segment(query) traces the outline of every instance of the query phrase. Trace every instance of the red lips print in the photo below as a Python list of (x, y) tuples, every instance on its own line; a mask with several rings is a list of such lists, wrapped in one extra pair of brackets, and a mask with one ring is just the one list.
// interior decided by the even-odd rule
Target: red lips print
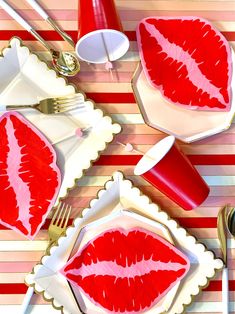
[(91, 241), (69, 261), (61, 271), (71, 283), (79, 288), (92, 303), (110, 313), (140, 313), (152, 307), (180, 280), (184, 277), (189, 269), (189, 260), (178, 249), (168, 242), (154, 233), (141, 228), (129, 229), (131, 230), (117, 229), (111, 229), (99, 235)]
[(231, 83), (232, 69), (231, 50), (227, 41), (208, 21), (197, 17), (150, 17), (141, 21), (137, 30), (137, 38), (141, 59), (145, 74), (152, 86), (158, 88), (166, 99), (172, 103), (183, 106), (189, 109), (220, 111), (229, 111), (231, 103)]
[(59, 189), (61, 179), (59, 170), (56, 164), (56, 155), (54, 149), (43, 135), (21, 115), (15, 112), (9, 112), (0, 117), (0, 218), (0, 223), (27, 236), (31, 240), (36, 234), (45, 219), (47, 214), (53, 205)]

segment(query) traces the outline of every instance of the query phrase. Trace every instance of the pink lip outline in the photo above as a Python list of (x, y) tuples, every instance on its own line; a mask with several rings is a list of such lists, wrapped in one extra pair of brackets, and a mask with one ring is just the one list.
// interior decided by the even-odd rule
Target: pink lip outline
[[(11, 122), (11, 117), (17, 118), (21, 123), (25, 125), (35, 133), (50, 151), (52, 157), (52, 161), (49, 167), (56, 173), (57, 185), (56, 185), (53, 197), (50, 202), (44, 215), (41, 216), (41, 220), (38, 225), (33, 234), (32, 235), (31, 230), (32, 229), (28, 230), (28, 234), (24, 234), (23, 232), (13, 225), (1, 220), (1, 223), (7, 227), (23, 234), (28, 238), (32, 240), (36, 235), (40, 228), (44, 222), (48, 213), (53, 206), (58, 194), (60, 188), (61, 182), (61, 174), (59, 169), (56, 163), (57, 157), (55, 152), (51, 144), (47, 139), (38, 129), (19, 113), (15, 111), (6, 112), (0, 116), (0, 123), (5, 119)], [(11, 124), (7, 123), (6, 125), (6, 133), (9, 137), (9, 141), (12, 141), (14, 150), (13, 154), (14, 154), (16, 160), (21, 161), (22, 156), (20, 151), (17, 147), (17, 145), (14, 133), (16, 129), (9, 131), (7, 128), (12, 128)], [(16, 187), (16, 191), (19, 183), (19, 178), (15, 172), (11, 177), (11, 181), (12, 187)], [(18, 200), (20, 203), (25, 196), (25, 193), (18, 193)], [(25, 217), (26, 221), (20, 220), (25, 222), (28, 227), (30, 216)], [(30, 227), (32, 226), (30, 223)]]
[(173, 102), (169, 97), (164, 94), (164, 87), (161, 85), (155, 85), (150, 76), (146, 66), (144, 54), (141, 43), (140, 25), (148, 23), (148, 20), (154, 19), (159, 20), (199, 20), (205, 23), (205, 25), (209, 25), (216, 34), (223, 42), (228, 56), (227, 60), (228, 66), (228, 76), (227, 89), (230, 102), (222, 111), (229, 111), (231, 106), (232, 98), (232, 90), (231, 86), (232, 78), (232, 60), (231, 49), (225, 37), (207, 20), (203, 18), (195, 16), (173, 16), (175, 17), (165, 16), (158, 17), (154, 16), (149, 17), (145, 18), (140, 21), (137, 27), (136, 33), (137, 37), (137, 42), (140, 52), (141, 62), (143, 66), (143, 70), (146, 77), (150, 85), (155, 88), (159, 89), (162, 95), (169, 103), (180, 106), (180, 107), (193, 110), (197, 109), (204, 108), (204, 110), (217, 111), (221, 111), (221, 109), (216, 107), (210, 107), (206, 105), (203, 107), (189, 105), (185, 105), (177, 101)]
[[(118, 273), (117, 277), (123, 272), (123, 268), (115, 262), (105, 261), (100, 260), (101, 256), (95, 256), (96, 262), (95, 264), (94, 261), (90, 264), (84, 264), (81, 259), (79, 262), (80, 266), (76, 268), (72, 268), (74, 263), (78, 257), (82, 255), (86, 250), (91, 245), (98, 239), (104, 237), (111, 232), (119, 232), (127, 237), (131, 232), (138, 232), (146, 234), (151, 236), (154, 240), (159, 242), (169, 249), (174, 252), (174, 257), (180, 258), (180, 259), (184, 264), (180, 263), (168, 262), (162, 262), (160, 261), (154, 262), (153, 259), (143, 260), (134, 264), (130, 265), (129, 269), (125, 271), (127, 275), (128, 271), (132, 276), (135, 276), (135, 264), (142, 264), (143, 268), (147, 266), (147, 268), (152, 267), (158, 267), (158, 271), (167, 269), (176, 272), (180, 270), (184, 270), (184, 272), (173, 281), (170, 286), (161, 293), (153, 300), (151, 305), (147, 307), (147, 309), (151, 308), (157, 304), (161, 298), (165, 296), (170, 289), (184, 277), (187, 273), (190, 267), (190, 263), (187, 257), (175, 247), (167, 241), (156, 234), (150, 231), (148, 231), (142, 228), (134, 228), (126, 230), (121, 228), (116, 229), (111, 229), (107, 230), (100, 234), (90, 241), (72, 257), (64, 267), (60, 271), (72, 284), (79, 288), (92, 303), (99, 307), (102, 307), (106, 312), (111, 313), (120, 313), (114, 310), (112, 311), (108, 310), (90, 296), (90, 290), (88, 293), (77, 283), (69, 276), (72, 275), (83, 277), (91, 275), (99, 276), (103, 275), (114, 276), (116, 270)], [(125, 313), (130, 314), (138, 313), (140, 311), (126, 311), (125, 309)], [(146, 310), (146, 306), (140, 310)], [(125, 276), (122, 274), (122, 279)], [(143, 276), (144, 272), (140, 275)], [(106, 273), (108, 268), (108, 274)], [(152, 271), (153, 269), (149, 269)]]

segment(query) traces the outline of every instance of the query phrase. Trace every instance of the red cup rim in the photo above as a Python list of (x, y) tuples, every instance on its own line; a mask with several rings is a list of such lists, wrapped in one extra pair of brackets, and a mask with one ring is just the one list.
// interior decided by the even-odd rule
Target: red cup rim
[[(88, 40), (86, 39), (94, 40), (92, 39), (97, 40), (96, 35), (101, 33), (106, 34), (114, 35), (117, 39), (119, 36), (119, 40), (118, 45), (115, 45), (115, 40), (113, 37), (112, 43), (113, 51), (109, 51), (109, 55), (110, 61), (114, 61), (120, 58), (128, 51), (130, 43), (128, 38), (123, 32), (113, 29), (100, 29), (96, 30), (86, 34), (80, 38), (76, 44), (75, 50), (79, 58), (84, 61), (91, 63), (100, 63), (100, 64), (104, 63), (108, 61), (106, 55), (100, 56), (95, 56), (95, 55), (96, 51), (98, 54), (99, 50), (95, 49), (93, 49), (94, 55), (94, 57), (91, 58), (87, 57), (87, 49), (89, 49), (90, 45)], [(82, 50), (84, 51), (81, 51), (81, 46), (83, 43), (83, 47)]]
[(141, 175), (145, 173), (151, 169), (164, 158), (164, 157), (169, 151), (174, 144), (175, 140), (175, 136), (168, 136), (163, 139), (157, 143), (145, 153), (145, 154), (140, 160), (137, 164), (134, 170), (134, 174), (137, 175)]

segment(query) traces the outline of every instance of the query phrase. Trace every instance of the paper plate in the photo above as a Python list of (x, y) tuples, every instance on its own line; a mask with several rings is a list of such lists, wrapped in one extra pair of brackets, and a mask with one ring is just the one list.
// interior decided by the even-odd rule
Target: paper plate
[[(113, 123), (110, 117), (104, 115), (100, 109), (96, 109), (93, 102), (86, 99), (84, 94), (80, 91), (81, 100), (79, 101), (85, 105), (84, 109), (76, 109), (64, 114), (46, 115), (30, 108), (18, 111), (43, 133), (53, 145), (57, 153), (58, 165), (62, 174), (62, 183), (57, 200), (62, 197), (66, 196), (69, 189), (75, 186), (75, 181), (83, 176), (83, 172), (91, 166), (92, 162), (99, 158), (100, 154), (113, 139), (114, 135), (121, 131), (120, 125)], [(56, 72), (48, 67), (47, 64), (39, 59), (36, 54), (31, 53), (27, 47), (17, 38), (13, 38), (9, 43), (9, 47), (4, 49), (0, 58), (0, 104), (9, 105), (20, 105), (33, 104), (45, 98), (62, 96), (72, 94), (76, 92), (75, 87), (67, 83), (64, 78), (57, 76)], [(78, 128), (86, 129), (85, 136), (80, 138), (75, 134)]]
[(108, 215), (117, 213), (124, 209), (130, 209), (136, 213), (163, 225), (169, 230), (176, 247), (186, 255), (190, 261), (190, 269), (186, 276), (181, 281), (179, 288), (171, 306), (167, 312), (169, 314), (179, 314), (184, 312), (187, 306), (191, 304), (194, 296), (198, 295), (202, 289), (208, 285), (210, 279), (214, 277), (217, 271), (223, 269), (223, 264), (222, 260), (215, 258), (214, 253), (207, 250), (205, 246), (197, 241), (196, 238), (187, 233), (185, 229), (181, 227), (145, 195), (142, 194), (139, 189), (133, 186), (131, 181), (125, 179), (121, 172), (116, 172), (110, 181), (106, 182), (104, 189), (99, 191), (96, 199), (92, 200), (89, 208), (84, 209), (81, 218), (75, 219), (73, 226), (68, 228), (65, 235), (58, 240), (58, 244), (50, 249), (50, 252), (44, 256), (39, 264), (35, 266), (32, 272), (26, 276), (26, 283), (34, 287), (36, 292), (41, 293), (45, 299), (50, 301), (54, 307), (67, 314), (70, 313), (74, 314), (79, 313), (77, 303), (66, 279), (59, 271), (66, 263), (78, 238), (80, 231), (89, 224)]
[[(230, 112), (203, 111), (191, 110), (172, 104), (166, 100), (158, 89), (151, 86), (148, 81), (144, 73), (141, 63), (139, 63), (138, 67), (132, 79), (132, 88), (138, 105), (142, 114), (144, 121), (150, 126), (171, 135), (184, 142), (189, 143), (217, 134), (229, 128), (232, 122), (235, 112), (235, 97), (232, 95), (232, 102)], [(235, 87), (235, 78), (234, 69), (235, 59), (233, 50), (232, 49), (233, 68), (233, 72), (231, 86)]]
[[(87, 243), (93, 239), (98, 235), (112, 228), (119, 228), (130, 229), (138, 227), (155, 233), (169, 242), (174, 245), (175, 244), (170, 232), (169, 229), (162, 224), (154, 220), (145, 217), (134, 212), (134, 209), (122, 209), (119, 211), (115, 211), (111, 214), (97, 220), (89, 224), (82, 228), (69, 258), (70, 259), (75, 255), (77, 251), (82, 249)], [(147, 313), (160, 314), (169, 310), (179, 288), (181, 282), (178, 282), (157, 304), (149, 310), (144, 312)], [(71, 284), (71, 289), (72, 289), (79, 306), (84, 313), (104, 313), (100, 307), (95, 305), (83, 294), (79, 288)]]

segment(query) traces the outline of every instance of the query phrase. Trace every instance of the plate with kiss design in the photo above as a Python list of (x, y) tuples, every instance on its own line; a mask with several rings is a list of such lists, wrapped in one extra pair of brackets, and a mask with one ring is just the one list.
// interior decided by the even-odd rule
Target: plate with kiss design
[[(97, 109), (92, 101), (87, 99), (84, 93), (80, 92), (63, 78), (58, 76), (54, 70), (49, 68), (45, 62), (41, 61), (37, 55), (32, 53), (18, 38), (12, 38), (8, 47), (3, 49), (0, 59), (0, 127), (1, 134), (0, 149), (1, 168), (0, 173), (1, 180), (0, 219), (4, 225), (22, 233), (30, 239), (34, 237), (53, 206), (58, 204), (60, 198), (64, 198), (70, 189), (75, 186), (75, 181), (81, 178), (85, 170), (91, 167), (92, 162), (98, 159), (100, 154), (113, 139), (115, 134), (121, 132), (121, 127), (99, 109)], [(44, 114), (32, 108), (20, 109), (18, 114), (6, 114), (5, 110), (7, 105), (19, 106), (36, 104), (43, 99), (54, 97), (65, 97), (77, 93), (78, 108), (64, 113), (56, 114)], [(56, 168), (55, 161), (60, 171), (53, 171), (61, 174), (61, 180), (59, 174), (57, 180), (53, 179), (51, 168)], [(46, 167), (50, 162), (50, 155), (54, 155), (52, 165), (46, 173)], [(6, 204), (10, 204), (9, 213), (5, 212)], [(79, 104), (83, 104), (83, 109), (79, 108)], [(17, 120), (14, 124), (11, 120)], [(45, 147), (49, 147), (46, 153)], [(16, 223), (17, 214), (19, 216)]]
[(149, 17), (140, 21), (137, 30), (137, 39), (140, 53), (141, 61), (132, 79), (132, 86), (135, 97), (145, 122), (150, 126), (171, 135), (184, 142), (189, 143), (217, 134), (229, 128), (234, 117), (235, 112), (234, 85), (235, 81), (234, 68), (234, 50), (220, 32), (209, 22), (202, 18), (181, 16), (183, 17)]
[[(194, 296), (198, 295), (203, 288), (207, 286), (211, 278), (215, 276), (217, 272), (223, 268), (223, 262), (215, 257), (213, 252), (208, 250), (184, 229), (180, 227), (176, 221), (172, 219), (146, 196), (142, 194), (138, 188), (134, 187), (131, 181), (126, 179), (121, 172), (116, 172), (110, 180), (106, 182), (104, 189), (100, 190), (96, 198), (92, 200), (89, 207), (83, 210), (81, 217), (75, 218), (73, 226), (67, 228), (66, 234), (59, 239), (57, 245), (53, 246), (50, 250), (26, 277), (26, 282), (28, 286), (33, 286), (36, 292), (42, 294), (45, 299), (50, 301), (52, 305), (63, 313), (79, 313), (78, 305), (67, 279), (61, 272), (73, 254), (78, 251), (79, 239), (82, 230), (89, 231), (89, 236), (85, 242), (88, 242), (96, 237), (98, 232), (104, 232), (104, 223), (109, 225), (109, 229), (115, 227), (119, 228), (121, 224), (112, 225), (109, 221), (110, 217), (118, 222), (120, 212), (127, 210), (126, 214), (128, 215), (128, 210), (138, 215), (135, 217), (144, 216), (139, 223), (135, 222), (135, 225), (121, 225), (130, 229), (134, 227), (143, 228), (149, 232), (153, 232), (157, 234), (156, 230), (160, 231), (155, 225), (161, 225), (160, 229), (163, 233), (157, 235), (163, 237), (169, 242), (172, 238), (175, 248), (184, 254), (189, 261), (190, 265), (188, 273), (181, 279), (176, 293), (171, 298), (167, 314), (179, 314), (184, 312), (187, 307), (192, 303)], [(95, 228), (83, 229), (87, 226), (92, 226), (91, 223), (97, 224)], [(94, 312), (94, 307), (92, 313), (106, 313), (101, 307), (98, 312)], [(144, 224), (144, 218), (148, 220), (148, 224)], [(173, 293), (170, 289), (166, 297)]]
[[(159, 314), (168, 311), (177, 293), (181, 280), (187, 273), (190, 267), (188, 258), (174, 246), (174, 242), (168, 229), (162, 224), (135, 213), (132, 209), (116, 212), (89, 224), (81, 230), (68, 262), (60, 272), (68, 279), (82, 313), (115, 313), (120, 311), (142, 313), (142, 312)], [(120, 295), (126, 296), (120, 299)]]

